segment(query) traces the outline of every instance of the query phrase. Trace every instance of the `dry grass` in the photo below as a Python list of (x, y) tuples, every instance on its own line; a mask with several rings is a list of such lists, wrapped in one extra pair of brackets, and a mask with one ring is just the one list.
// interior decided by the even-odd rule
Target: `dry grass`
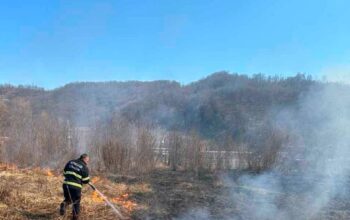
[[(131, 219), (174, 219), (178, 218), (203, 219), (200, 214), (207, 214), (208, 219), (231, 219), (237, 215), (242, 219), (257, 219), (257, 210), (265, 207), (270, 204), (275, 204), (282, 210), (289, 210), (291, 219), (350, 219), (350, 203), (348, 197), (332, 199), (328, 207), (321, 212), (314, 216), (308, 209), (313, 199), (317, 199), (317, 195), (311, 198), (300, 193), (285, 193), (251, 184), (243, 185), (235, 180), (236, 176), (232, 175), (232, 180), (229, 175), (224, 179), (210, 173), (203, 173), (198, 177), (192, 173), (181, 171), (171, 171), (167, 169), (161, 169), (146, 176), (131, 177), (113, 175), (108, 178), (96, 177), (91, 180), (121, 211), (127, 217)], [(70, 209), (66, 217), (58, 216), (58, 208), (63, 196), (61, 185), (62, 177), (54, 171), (42, 169), (19, 169), (14, 166), (0, 165), (0, 219), (70, 219)], [(82, 219), (118, 219), (112, 211), (89, 187), (85, 187), (83, 191), (82, 210)]]
[[(18, 169), (18, 167), (0, 164), (0, 219), (70, 219), (70, 215), (71, 209), (67, 210), (67, 214), (63, 217), (59, 216), (58, 211), (59, 205), (63, 198), (62, 187), (62, 177), (59, 173), (45, 169)], [(104, 178), (92, 178), (97, 188), (104, 193), (127, 218), (134, 210), (145, 208), (137, 204), (129, 198), (129, 195), (140, 190), (150, 190), (144, 186), (141, 187), (137, 186), (114, 183)], [(84, 187), (83, 192), (83, 196), (81, 204), (81, 219), (118, 219), (108, 206), (88, 187)]]

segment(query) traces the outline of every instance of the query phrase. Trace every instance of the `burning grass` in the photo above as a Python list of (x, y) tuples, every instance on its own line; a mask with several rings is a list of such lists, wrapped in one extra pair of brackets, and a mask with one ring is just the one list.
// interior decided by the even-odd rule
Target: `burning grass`
[[(20, 169), (13, 165), (0, 164), (0, 219), (62, 219), (58, 213), (59, 205), (63, 198), (62, 187), (62, 183), (63, 177), (57, 172), (47, 169), (33, 168), (35, 169)], [(129, 195), (133, 193), (133, 188), (123, 184), (114, 183), (102, 177), (95, 177), (92, 180), (97, 188), (106, 195), (106, 196), (121, 212), (128, 219), (132, 212), (143, 207), (138, 205), (135, 201), (131, 200)], [(108, 206), (105, 205), (102, 198), (95, 192), (87, 186), (85, 186), (82, 193), (83, 195), (81, 205), (81, 219), (118, 219)], [(66, 215), (63, 219), (70, 219), (70, 209), (68, 209)]]
[[(265, 201), (275, 202), (282, 209), (286, 208), (296, 214), (295, 219), (350, 219), (350, 204), (348, 197), (332, 199), (329, 206), (314, 218), (309, 217), (307, 208), (311, 200), (317, 199), (317, 195), (311, 198), (303, 196), (303, 191), (294, 192), (293, 187), (289, 193), (284, 193), (252, 184), (242, 184), (236, 181), (236, 174), (231, 177), (228, 173), (225, 178), (220, 178), (216, 175), (205, 173), (195, 178), (191, 173), (163, 169), (138, 178), (121, 178), (114, 176), (108, 178), (98, 177), (91, 178), (94, 184), (122, 213), (126, 217), (133, 219), (204, 219), (203, 214), (209, 219), (231, 219), (237, 215), (242, 219), (254, 219), (258, 210), (254, 207)], [(70, 214), (63, 218), (58, 215), (59, 205), (63, 198), (61, 184), (62, 178), (59, 173), (48, 169), (20, 169), (13, 165), (0, 165), (0, 219), (70, 219)], [(82, 219), (118, 219), (110, 207), (106, 205), (100, 195), (88, 187), (84, 187), (83, 191), (82, 208)], [(295, 185), (299, 182), (288, 182), (289, 185)], [(299, 183), (296, 188), (303, 185)], [(118, 183), (112, 181), (120, 181)]]

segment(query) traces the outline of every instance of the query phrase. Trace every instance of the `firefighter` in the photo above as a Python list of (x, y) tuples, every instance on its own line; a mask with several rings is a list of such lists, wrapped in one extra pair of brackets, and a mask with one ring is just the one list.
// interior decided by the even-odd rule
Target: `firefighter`
[(83, 184), (88, 184), (90, 179), (89, 175), (89, 171), (87, 165), (89, 161), (89, 156), (86, 154), (82, 154), (78, 159), (69, 161), (65, 166), (64, 171), (64, 176), (65, 178), (63, 183), (64, 201), (60, 205), (60, 214), (63, 215), (65, 214), (66, 207), (71, 204), (73, 204), (73, 215), (72, 219), (75, 220), (79, 219), (80, 208), (81, 192)]

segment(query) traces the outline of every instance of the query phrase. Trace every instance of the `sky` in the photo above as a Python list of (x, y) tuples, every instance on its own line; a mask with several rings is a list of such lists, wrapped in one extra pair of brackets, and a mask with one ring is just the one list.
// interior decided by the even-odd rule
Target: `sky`
[(0, 83), (34, 85), (48, 89), (59, 87), (69, 82), (82, 81), (97, 81), (158, 80), (162, 79), (175, 80), (185, 84), (203, 78), (211, 73), (224, 70), (234, 73), (248, 74), (263, 73), (269, 75), (290, 76), (299, 73), (309, 74), (318, 79), (350, 81), (350, 2), (346, 0), (170, 0), (117, 0), (113, 1), (97, 0), (70, 0), (66, 1), (50, 0), (2, 0), (0, 6)]

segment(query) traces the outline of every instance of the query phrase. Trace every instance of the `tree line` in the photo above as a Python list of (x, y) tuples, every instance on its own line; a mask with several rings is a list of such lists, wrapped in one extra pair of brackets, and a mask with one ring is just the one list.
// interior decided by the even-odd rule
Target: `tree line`
[[(317, 87), (320, 83), (313, 80), (308, 76), (301, 74), (289, 78), (275, 77), (268, 77), (261, 74), (250, 76), (220, 72), (188, 85), (182, 85), (173, 81), (135, 82), (74, 83), (49, 91), (35, 87), (16, 87), (9, 85), (0, 85), (0, 134), (1, 160), (28, 166), (47, 166), (54, 167), (84, 150), (95, 154), (94, 169), (122, 173), (146, 173), (162, 165), (166, 166), (174, 170), (181, 169), (193, 171), (199, 173), (203, 170), (213, 170), (235, 168), (258, 170), (267, 169), (274, 164), (279, 150), (287, 136), (281, 131), (276, 130), (271, 121), (275, 110), (285, 107), (298, 107), (298, 100), (312, 87)], [(85, 148), (79, 149), (80, 127), (87, 127), (88, 140), (84, 140)]]

